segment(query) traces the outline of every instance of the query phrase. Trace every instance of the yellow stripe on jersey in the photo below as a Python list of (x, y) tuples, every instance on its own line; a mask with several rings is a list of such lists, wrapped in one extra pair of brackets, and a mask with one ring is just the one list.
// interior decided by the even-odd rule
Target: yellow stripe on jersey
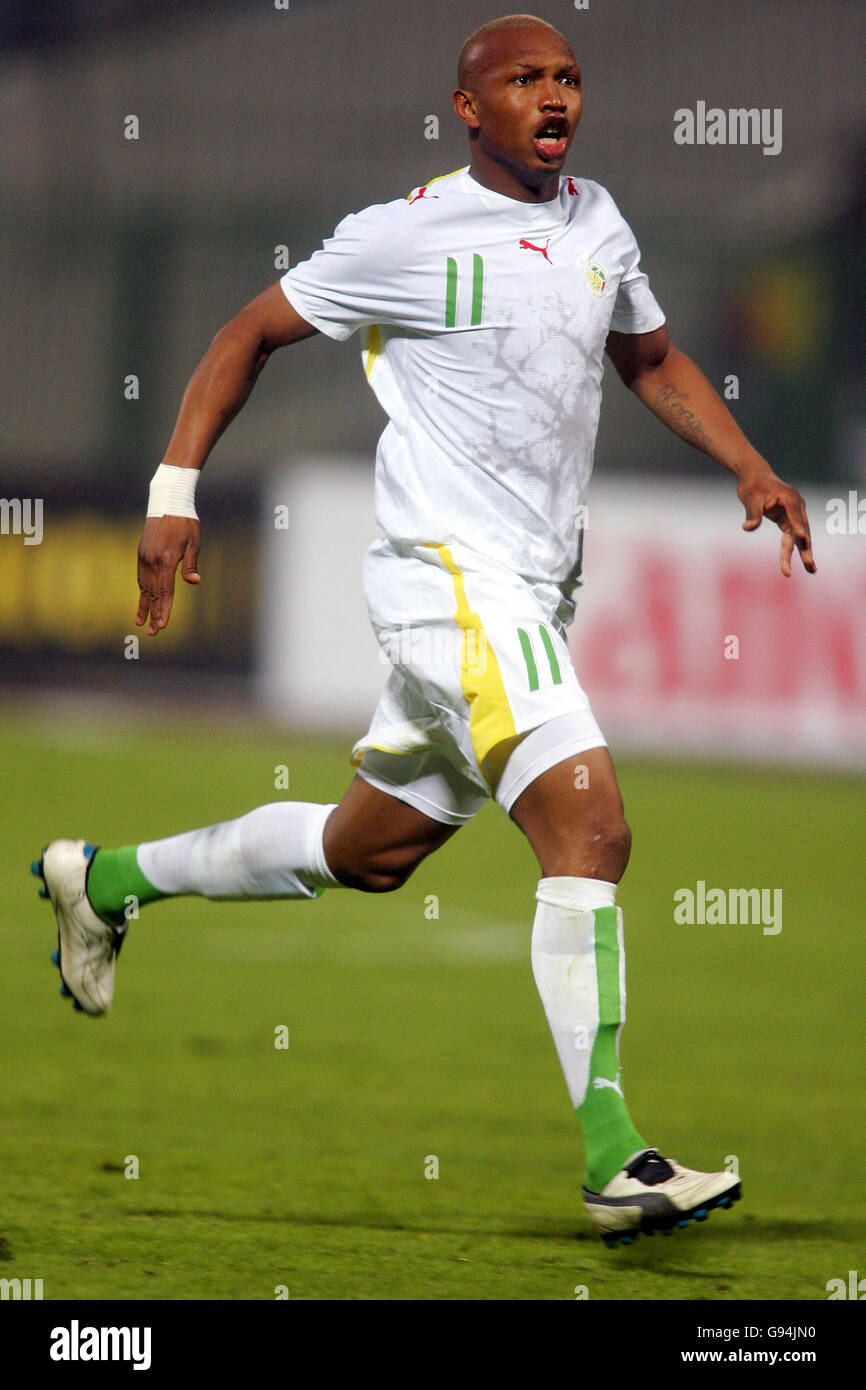
[(382, 338), (378, 324), (372, 324), (367, 328), (366, 344), (362, 354), (367, 381), (369, 381), (376, 361), (383, 349)]
[(427, 185), (428, 187), (444, 179), (453, 177), (469, 168), (468, 164), (446, 174), (434, 177)]
[(419, 185), (414, 188), (406, 195), (407, 201), (411, 201), (412, 195), (417, 189), (422, 187), (427, 188), (445, 179), (453, 177), (457, 174), (464, 172), (469, 166), (467, 165), (443, 175), (436, 176), (422, 185)]
[[(452, 576), (457, 606), (455, 620), (464, 633), (461, 656), (461, 688), (470, 707), (470, 733), (474, 752), (479, 766), (496, 745), (515, 736), (515, 724), (497, 659), (478, 614), (470, 609), (463, 576), (447, 546), (441, 545), (435, 547), (444, 565)], [(471, 659), (470, 640), (474, 649), (475, 660)]]

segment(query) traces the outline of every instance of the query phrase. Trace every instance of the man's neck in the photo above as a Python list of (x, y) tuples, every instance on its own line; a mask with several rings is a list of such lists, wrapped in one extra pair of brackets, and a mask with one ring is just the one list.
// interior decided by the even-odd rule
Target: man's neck
[(550, 202), (557, 198), (559, 190), (559, 174), (554, 172), (541, 175), (538, 187), (525, 184), (509, 167), (487, 157), (478, 158), (474, 150), (470, 158), (469, 173), (474, 180), (489, 190), (522, 203), (535, 204)]

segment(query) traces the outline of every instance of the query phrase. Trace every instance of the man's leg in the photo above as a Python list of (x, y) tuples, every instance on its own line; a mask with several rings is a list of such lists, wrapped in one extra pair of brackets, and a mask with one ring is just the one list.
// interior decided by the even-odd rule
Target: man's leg
[(587, 1167), (587, 1187), (598, 1192), (631, 1157), (648, 1146), (630, 1119), (622, 1092), (618, 1052), (619, 1037), (625, 1018), (624, 955), (620, 915), (615, 905), (615, 890), (629, 859), (630, 835), (610, 754), (605, 746), (585, 751), (545, 771), (519, 796), (510, 813), (536, 852), (542, 873), (532, 940), (533, 970), (583, 1134)]
[[(531, 843), (542, 870), (532, 942), (533, 971), (584, 1137), (587, 1167), (584, 1204), (596, 1229), (608, 1245), (633, 1243), (639, 1231), (649, 1234), (704, 1220), (714, 1207), (729, 1207), (740, 1195), (739, 1179), (731, 1173), (703, 1173), (684, 1168), (649, 1147), (631, 1122), (622, 1091), (618, 1042), (625, 1019), (625, 962), (621, 912), (615, 905), (616, 888), (630, 857), (630, 834), (608, 748), (595, 746), (555, 764), (531, 781), (509, 806), (507, 794), (499, 798)], [(531, 765), (529, 738), (523, 763)]]
[(339, 805), (295, 802), (272, 802), (235, 820), (121, 850), (96, 852), (88, 876), (88, 894), (96, 911), (110, 920), (123, 911), (127, 891), (134, 892), (136, 869), (146, 881), (138, 901), (152, 901), (155, 896), (199, 895), (217, 899), (258, 899), (314, 897), (327, 886), (349, 886), (365, 891), (388, 891), (399, 887), (422, 859), (454, 832), (356, 775)]
[(374, 893), (399, 888), (423, 858), (449, 838), (457, 827), (434, 820), (408, 804), (356, 776), (339, 806), (284, 801), (263, 806), (235, 820), (118, 850), (98, 849), (83, 841), (54, 841), (33, 868), (42, 878), (58, 917), (59, 934), (57, 960), (65, 988), (82, 1010), (94, 1014), (108, 1012), (113, 992), (114, 964), (126, 930), (126, 915), (132, 898), (138, 906), (169, 896), (196, 895), (217, 899), (315, 898), (328, 886), (346, 886)]

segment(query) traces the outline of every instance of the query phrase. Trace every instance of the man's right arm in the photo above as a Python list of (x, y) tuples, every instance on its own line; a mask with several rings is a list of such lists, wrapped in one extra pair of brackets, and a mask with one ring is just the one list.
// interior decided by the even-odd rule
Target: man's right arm
[[(170, 466), (200, 470), (224, 430), (246, 402), (263, 367), (274, 349), (308, 338), (318, 331), (296, 312), (277, 282), (257, 297), (219, 331), (195, 371), (184, 394), (177, 421), (162, 463)], [(149, 619), (149, 635), (156, 635), (168, 622), (174, 593), (175, 575), (179, 564), (183, 578), (192, 585), (201, 582), (197, 567), (200, 544), (200, 524), (195, 518), (166, 515), (146, 519), (138, 554), (139, 605), (135, 624), (141, 626)]]

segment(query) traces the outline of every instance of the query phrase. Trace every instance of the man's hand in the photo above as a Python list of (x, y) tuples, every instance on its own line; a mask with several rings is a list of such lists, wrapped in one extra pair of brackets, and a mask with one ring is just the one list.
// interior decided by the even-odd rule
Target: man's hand
[(748, 515), (742, 529), (753, 531), (759, 527), (764, 516), (777, 524), (782, 532), (780, 566), (783, 575), (791, 577), (791, 556), (796, 545), (806, 572), (815, 573), (817, 568), (812, 555), (810, 530), (803, 497), (794, 489), (770, 472), (759, 473), (742, 473), (738, 480), (737, 493)]
[(141, 627), (150, 617), (149, 635), (155, 635), (168, 624), (174, 595), (176, 570), (180, 563), (182, 576), (187, 583), (195, 585), (202, 581), (197, 567), (201, 541), (200, 522), (196, 519), (166, 515), (161, 517), (151, 517), (146, 520), (138, 552), (138, 579), (140, 598), (135, 623)]

